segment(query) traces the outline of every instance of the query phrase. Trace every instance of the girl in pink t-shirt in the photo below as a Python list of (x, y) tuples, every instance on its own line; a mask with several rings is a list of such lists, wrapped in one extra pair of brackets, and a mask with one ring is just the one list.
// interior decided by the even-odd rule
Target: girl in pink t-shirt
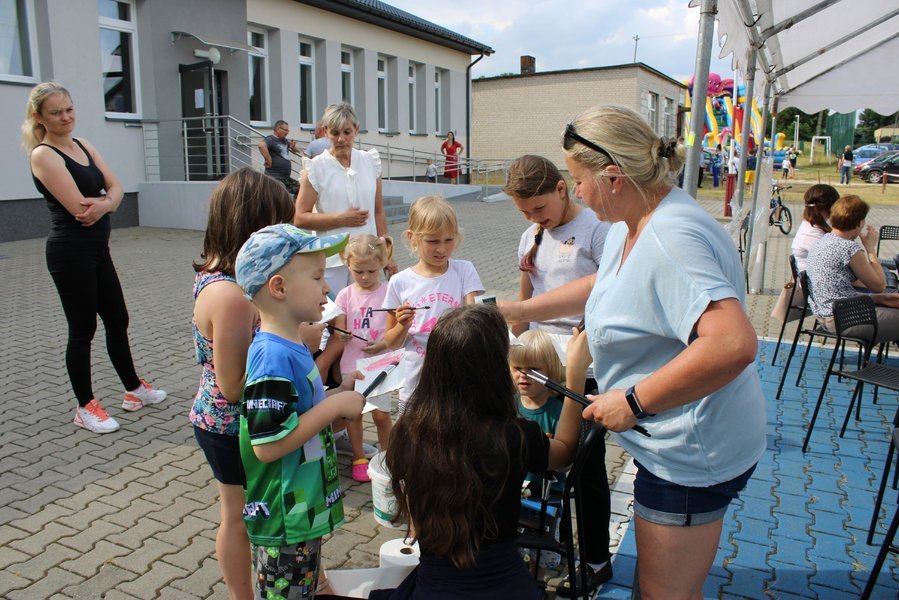
[[(390, 238), (364, 234), (351, 237), (341, 256), (349, 271), (353, 283), (339, 291), (334, 303), (344, 312), (333, 321), (335, 327), (352, 333), (334, 333), (343, 345), (343, 351), (340, 361), (340, 370), (343, 375), (357, 370), (356, 363), (358, 359), (386, 352), (388, 348), (384, 338), (386, 326), (387, 313), (373, 310), (382, 308), (388, 287), (382, 283), (382, 273), (392, 257), (392, 242)], [(354, 455), (352, 474), (353, 480), (365, 482), (370, 480), (367, 474), (368, 461), (365, 457), (362, 446), (362, 421), (348, 422), (347, 428)], [(381, 450), (386, 450), (392, 425), (389, 411), (375, 410), (371, 413), (376, 426)]]

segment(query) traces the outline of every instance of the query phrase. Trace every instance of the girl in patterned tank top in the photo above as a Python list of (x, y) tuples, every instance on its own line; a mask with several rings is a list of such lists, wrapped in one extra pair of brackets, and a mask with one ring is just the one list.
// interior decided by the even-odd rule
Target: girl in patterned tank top
[(264, 226), (291, 221), (294, 210), (293, 203), (285, 188), (277, 181), (245, 167), (225, 177), (216, 188), (211, 197), (201, 260), (193, 265), (195, 270), (193, 330), (198, 362), (203, 366), (199, 388), (189, 415), (198, 444), (203, 450), (217, 483), (221, 506), (221, 522), (216, 539), (216, 555), (231, 598), (253, 598), (250, 545), (243, 519), (244, 496), (238, 437), (239, 408), (243, 390), (247, 352), (258, 323), (257, 312), (234, 279), (235, 260), (239, 249), (252, 233)]

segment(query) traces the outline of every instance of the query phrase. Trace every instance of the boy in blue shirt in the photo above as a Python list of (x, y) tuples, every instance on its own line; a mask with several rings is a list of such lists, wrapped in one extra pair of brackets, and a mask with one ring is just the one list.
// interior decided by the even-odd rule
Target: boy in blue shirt
[[(241, 408), (240, 435), (241, 459), (246, 476), (244, 517), (253, 551), (257, 598), (298, 599), (312, 598), (316, 590), (321, 562), (321, 538), (344, 523), (344, 516), (331, 423), (338, 418), (360, 418), (365, 399), (359, 393), (342, 388), (327, 396), (311, 355), (300, 339), (300, 324), (320, 319), (329, 289), (324, 279), (325, 257), (338, 253), (346, 244), (346, 234), (319, 238), (286, 223), (263, 228), (251, 236), (239, 251), (235, 268), (237, 282), (259, 310), (261, 325), (248, 351), (247, 374)], [(353, 378), (346, 378), (347, 386), (353, 386)]]

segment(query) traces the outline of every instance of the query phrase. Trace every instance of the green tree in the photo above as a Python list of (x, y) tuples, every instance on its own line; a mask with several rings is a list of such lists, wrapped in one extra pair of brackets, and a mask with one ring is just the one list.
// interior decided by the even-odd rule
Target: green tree
[(779, 112), (777, 116), (777, 132), (785, 134), (785, 145), (791, 145), (795, 135), (796, 117), (799, 116), (799, 136), (800, 143), (803, 141), (809, 142), (815, 134), (818, 124), (818, 113), (807, 114), (795, 108), (791, 107)]
[(881, 127), (892, 125), (899, 120), (899, 113), (891, 115), (884, 116), (870, 109), (866, 109), (861, 111), (856, 129), (854, 141), (854, 147), (877, 142), (874, 138), (874, 131)]

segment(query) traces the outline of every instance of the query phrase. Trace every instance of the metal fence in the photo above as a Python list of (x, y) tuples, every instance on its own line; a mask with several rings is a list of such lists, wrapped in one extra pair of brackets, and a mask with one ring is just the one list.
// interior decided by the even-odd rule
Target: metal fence
[[(250, 167), (260, 171), (264, 169), (263, 159), (257, 148), (265, 134), (230, 116), (219, 116), (143, 121), (146, 177), (148, 181), (215, 181), (242, 167)], [(381, 156), (383, 178), (424, 181), (428, 160), (432, 161), (443, 174), (444, 158), (442, 154), (387, 144), (369, 144), (357, 139), (357, 147), (361, 150), (376, 148)], [(504, 182), (510, 161), (501, 159), (467, 159), (461, 155), (458, 159), (460, 181), (485, 186)], [(298, 151), (292, 157), (292, 176), (298, 179), (302, 169), (302, 151), (308, 142), (298, 142)], [(180, 148), (178, 153), (165, 152), (161, 149)]]

